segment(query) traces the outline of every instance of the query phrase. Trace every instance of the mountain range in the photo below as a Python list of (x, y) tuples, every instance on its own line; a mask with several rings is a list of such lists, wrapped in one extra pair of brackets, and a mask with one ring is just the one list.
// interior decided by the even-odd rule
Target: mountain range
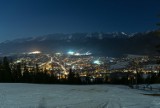
[(45, 35), (44, 36), (30, 37), (18, 39), (7, 41), (0, 43), (0, 54), (3, 55), (14, 54), (19, 53), (28, 52), (36, 50), (39, 50), (43, 52), (66, 52), (70, 50), (79, 51), (79, 50), (84, 51), (89, 51), (94, 54), (96, 55), (115, 56), (120, 56), (126, 54), (150, 55), (154, 55), (158, 54), (157, 47), (160, 43), (160, 32), (157, 30), (153, 31), (151, 31), (142, 33), (138, 33), (128, 34), (123, 32), (103, 33), (98, 32), (90, 33), (81, 33), (61, 34), (61, 33)]

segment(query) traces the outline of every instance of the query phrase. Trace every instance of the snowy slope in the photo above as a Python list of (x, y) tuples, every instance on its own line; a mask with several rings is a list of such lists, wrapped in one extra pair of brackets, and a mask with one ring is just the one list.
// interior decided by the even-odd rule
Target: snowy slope
[(7, 84), (1, 83), (0, 86), (0, 108), (160, 108), (160, 98), (158, 97), (149, 96), (143, 95), (143, 91), (139, 90), (131, 89), (125, 86), (115, 85), (49, 85), (27, 84)]

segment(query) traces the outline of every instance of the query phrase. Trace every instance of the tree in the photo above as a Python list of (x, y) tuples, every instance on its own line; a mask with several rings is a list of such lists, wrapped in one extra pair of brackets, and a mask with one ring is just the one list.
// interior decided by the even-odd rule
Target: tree
[(23, 74), (22, 78), (23, 82), (28, 83), (32, 82), (31, 81), (31, 76), (27, 67), (26, 68), (26, 64), (24, 67)]
[(39, 73), (40, 70), (38, 64), (36, 64), (35, 73)]
[[(159, 22), (156, 24), (159, 28), (159, 30), (156, 31), (157, 36), (159, 36), (160, 37), (160, 22)], [(156, 49), (160, 54), (160, 44), (159, 44), (157, 46), (156, 44)], [(158, 18), (160, 18), (160, 14), (159, 13)]]
[(2, 66), (3, 65), (2, 69), (3, 77), (4, 77), (3, 80), (5, 82), (11, 82), (12, 80), (12, 76), (11, 69), (9, 63), (9, 61), (7, 57), (4, 57), (3, 60)]
[(68, 78), (68, 82), (69, 84), (73, 84), (74, 82), (74, 77), (75, 75), (72, 71), (72, 69), (69, 70)]
[(21, 64), (19, 63), (17, 64), (13, 67), (12, 74), (14, 82), (20, 82), (22, 79)]
[(79, 73), (76, 73), (74, 78), (75, 84), (81, 84), (81, 81)]
[(3, 82), (4, 80), (4, 71), (3, 66), (1, 61), (0, 64), (0, 82)]

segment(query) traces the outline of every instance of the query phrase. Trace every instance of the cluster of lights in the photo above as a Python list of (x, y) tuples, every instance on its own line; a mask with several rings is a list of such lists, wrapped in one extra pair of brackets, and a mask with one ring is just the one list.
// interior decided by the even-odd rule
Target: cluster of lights
[(92, 63), (100, 65), (102, 63), (98, 60), (96, 60)]
[(79, 56), (87, 55), (91, 55), (92, 53), (89, 52), (83, 53), (82, 54), (77, 52), (70, 51), (66, 54), (70, 55)]
[(29, 54), (40, 54), (42, 52), (38, 51), (34, 51), (32, 52), (27, 53)]
[(69, 51), (68, 54), (70, 55), (74, 55), (74, 52), (73, 51)]

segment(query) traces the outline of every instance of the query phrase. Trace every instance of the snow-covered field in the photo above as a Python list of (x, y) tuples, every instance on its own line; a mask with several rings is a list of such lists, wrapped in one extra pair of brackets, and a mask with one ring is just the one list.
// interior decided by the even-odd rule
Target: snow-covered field
[(149, 91), (137, 90), (135, 89), (131, 89), (126, 86), (118, 85), (49, 85), (27, 84), (10, 84), (0, 83), (0, 108), (160, 108), (160, 97), (156, 96), (151, 96), (143, 95), (143, 93), (147, 93)]

